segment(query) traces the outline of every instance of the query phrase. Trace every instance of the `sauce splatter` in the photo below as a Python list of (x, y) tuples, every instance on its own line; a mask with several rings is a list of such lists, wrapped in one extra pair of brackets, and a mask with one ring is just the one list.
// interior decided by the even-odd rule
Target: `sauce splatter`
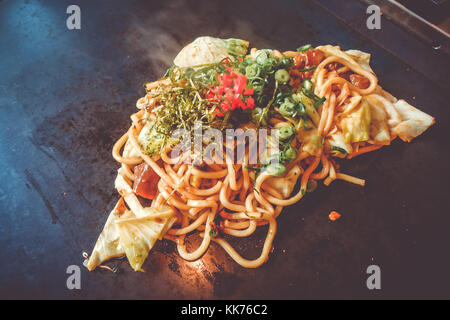
[(329, 219), (332, 221), (334, 221), (338, 220), (341, 216), (341, 214), (339, 214), (339, 213), (335, 211), (331, 211), (329, 215)]

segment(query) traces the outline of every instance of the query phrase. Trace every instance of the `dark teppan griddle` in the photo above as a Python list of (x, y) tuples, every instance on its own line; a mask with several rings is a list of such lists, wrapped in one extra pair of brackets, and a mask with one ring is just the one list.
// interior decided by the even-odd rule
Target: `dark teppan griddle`
[[(82, 13), (81, 30), (67, 30), (66, 9), (72, 1), (4, 1), (0, 3), (0, 182), (0, 241), (2, 248), (0, 298), (250, 298), (294, 299), (303, 298), (448, 298), (449, 262), (448, 245), (449, 209), (448, 166), (450, 162), (448, 141), (449, 115), (448, 56), (418, 39), (393, 21), (383, 18), (381, 30), (366, 30), (366, 5), (358, 1), (205, 1), (176, 2), (110, 1), (77, 1)], [(242, 269), (215, 244), (198, 262), (186, 262), (179, 257), (173, 244), (165, 241), (159, 242), (151, 252), (144, 266), (146, 273), (133, 273), (126, 260), (111, 261), (108, 266), (120, 265), (121, 272), (116, 274), (100, 269), (92, 272), (82, 269), (81, 290), (67, 290), (66, 285), (68, 265), (82, 265), (82, 251), (90, 253), (109, 213), (118, 198), (113, 183), (118, 165), (110, 155), (113, 144), (129, 126), (136, 100), (144, 94), (142, 83), (153, 80), (163, 73), (182, 46), (200, 35), (247, 38), (257, 48), (293, 49), (303, 44), (340, 44), (344, 49), (355, 48), (372, 53), (372, 65), (385, 89), (435, 117), (438, 123), (410, 144), (398, 141), (379, 151), (342, 163), (342, 171), (367, 179), (367, 186), (363, 188), (337, 181), (327, 188), (322, 186), (298, 204), (285, 209), (278, 220), (278, 230), (270, 260), (259, 269)], [(258, 257), (266, 229), (261, 227), (252, 238), (232, 241), (245, 257)], [(382, 290), (370, 292), (366, 286), (366, 268), (373, 263), (381, 267)], [(327, 215), (332, 209), (344, 214), (340, 220), (330, 223)]]

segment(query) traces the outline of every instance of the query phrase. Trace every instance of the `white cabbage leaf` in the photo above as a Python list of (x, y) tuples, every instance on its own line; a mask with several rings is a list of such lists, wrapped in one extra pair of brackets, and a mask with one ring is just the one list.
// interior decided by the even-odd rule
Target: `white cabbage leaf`
[(238, 39), (223, 39), (207, 36), (203, 36), (197, 38), (192, 42), (184, 47), (173, 60), (175, 65), (182, 68), (193, 67), (206, 64), (218, 63), (225, 58), (229, 58), (230, 54), (239, 55), (244, 55), (247, 51), (249, 44), (247, 41)]
[(131, 211), (127, 211), (121, 218), (115, 221), (119, 235), (119, 242), (125, 253), (130, 264), (135, 271), (143, 271), (142, 266), (150, 251), (158, 239), (161, 239), (163, 235), (174, 222), (174, 213), (173, 209), (167, 206), (163, 206), (157, 209), (150, 208), (150, 213), (144, 216), (138, 217)]
[(125, 253), (119, 242), (119, 233), (116, 226), (115, 221), (120, 218), (120, 216), (124, 214), (126, 207), (124, 203), (123, 198), (121, 198), (116, 205), (110, 214), (100, 235), (95, 245), (91, 255), (83, 263), (86, 268), (91, 271), (104, 262), (112, 258), (117, 257), (123, 256)]
[(361, 102), (355, 106), (352, 106), (350, 110), (343, 113), (338, 116), (338, 125), (341, 129), (343, 133), (344, 137), (344, 141), (347, 143), (353, 143), (357, 142), (368, 141), (370, 137), (370, 133), (371, 113), (369, 104), (365, 100), (361, 100)]
[(283, 177), (271, 177), (266, 180), (265, 183), (281, 193), (283, 198), (287, 198), (292, 192), (299, 177), (303, 170), (297, 165), (290, 169), (289, 172)]

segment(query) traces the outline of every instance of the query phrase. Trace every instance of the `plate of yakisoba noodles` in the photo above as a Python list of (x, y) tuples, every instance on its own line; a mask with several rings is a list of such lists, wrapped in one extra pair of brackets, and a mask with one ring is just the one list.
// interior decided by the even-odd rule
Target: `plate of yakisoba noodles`
[[(211, 245), (219, 245), (238, 264), (246, 268), (257, 268), (268, 260), (283, 208), (299, 202), (316, 188), (319, 182), (329, 187), (336, 179), (363, 186), (365, 181), (339, 169), (338, 161), (344, 161), (389, 145), (396, 137), (408, 143), (434, 124), (434, 118), (384, 90), (370, 65), (370, 54), (357, 50), (342, 50), (339, 46), (325, 45), (316, 47), (306, 44), (292, 51), (281, 52), (275, 49), (250, 49), (248, 41), (237, 39), (222, 39), (210, 37), (200, 37), (183, 48), (175, 58), (173, 64), (162, 78), (144, 84), (146, 95), (136, 101), (137, 112), (131, 115), (131, 126), (114, 144), (112, 155), (119, 164), (115, 185), (119, 199), (109, 216), (91, 254), (84, 253), (86, 267), (92, 271), (111, 258), (126, 256), (133, 270), (143, 271), (143, 264), (157, 240), (166, 239), (175, 242), (179, 255), (190, 262), (201, 258)], [(244, 241), (261, 226), (266, 226), (267, 232), (259, 257), (253, 260), (246, 259), (226, 241), (235, 236)], [(200, 237), (199, 247), (187, 249), (186, 237)], [(340, 215), (333, 211), (329, 219), (337, 219)]]

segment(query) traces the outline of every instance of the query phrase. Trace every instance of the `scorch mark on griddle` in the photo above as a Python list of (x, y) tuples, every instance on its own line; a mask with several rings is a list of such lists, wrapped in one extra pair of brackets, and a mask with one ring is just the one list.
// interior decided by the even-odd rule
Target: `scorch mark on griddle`
[(28, 181), (33, 187), (35, 189), (42, 199), (50, 214), (52, 219), (52, 223), (55, 224), (59, 219), (55, 211), (48, 200), (45, 196), (36, 180), (28, 170), (26, 169), (24, 172)]
[(176, 262), (176, 257), (172, 257), (170, 263), (168, 265), (169, 269), (176, 274), (181, 277), (183, 277), (182, 276), (180, 272), (180, 267), (177, 261)]
[(41, 144), (40, 144), (33, 138), (28, 138), (31, 143), (40, 151), (49, 158), (54, 161), (55, 164), (58, 168), (65, 179), (69, 184), (71, 186), (76, 190), (77, 195), (79, 195), (91, 208), (91, 209), (95, 208), (93, 206), (89, 201), (76, 186), (72, 182), (66, 174), (64, 170), (60, 165), (58, 161), (56, 160), (54, 156), (44, 149)]

